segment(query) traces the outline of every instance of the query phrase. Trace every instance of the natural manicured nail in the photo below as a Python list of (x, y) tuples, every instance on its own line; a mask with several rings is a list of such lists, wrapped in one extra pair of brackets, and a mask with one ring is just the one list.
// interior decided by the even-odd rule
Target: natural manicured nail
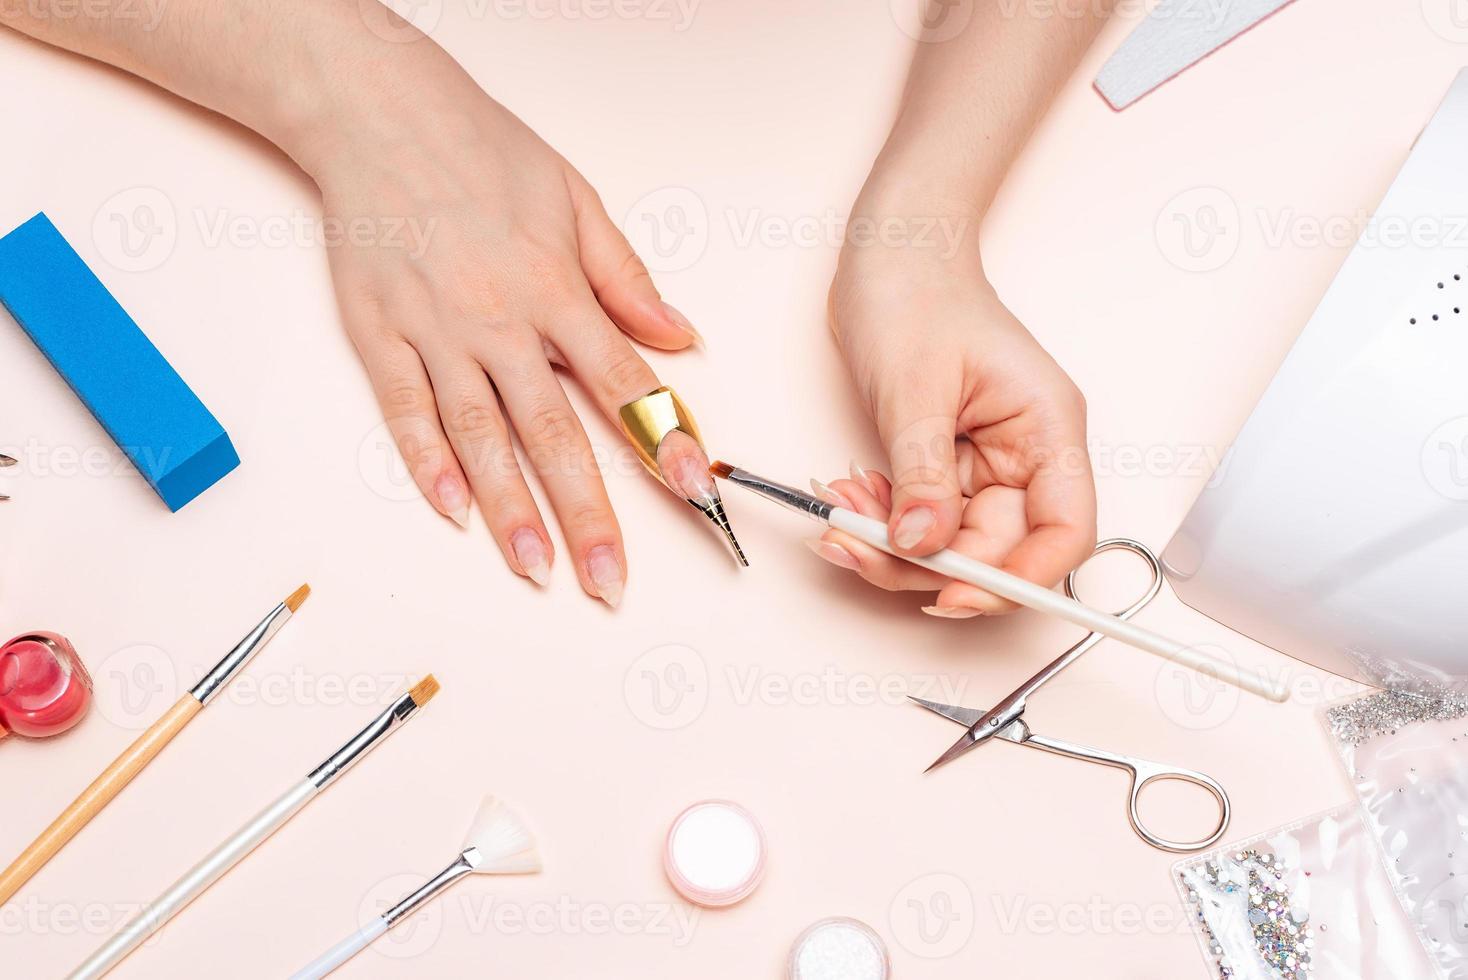
[(861, 566), (857, 558), (844, 548), (836, 544), (818, 539), (812, 539), (805, 542), (808, 547), (819, 557), (828, 562), (839, 567), (854, 571), (859, 571)]
[(893, 535), (893, 544), (900, 548), (909, 549), (920, 543), (936, 523), (936, 514), (932, 509), (925, 506), (915, 506), (906, 511), (897, 522)]
[(587, 574), (598, 596), (612, 608), (616, 608), (622, 600), (624, 584), (624, 573), (615, 551), (611, 546), (603, 545), (592, 549), (587, 558)]
[(462, 481), (455, 474), (447, 473), (440, 476), (435, 485), (435, 493), (438, 498), (440, 510), (454, 521), (462, 528), (467, 528), (470, 508), (468, 492)]
[(878, 495), (877, 487), (869, 472), (853, 459), (850, 464), (850, 474), (852, 479), (863, 486), (875, 496)]
[(854, 505), (845, 495), (818, 480), (813, 479), (809, 482), (815, 495), (826, 502), (846, 509), (855, 510)]
[(706, 345), (703, 337), (684, 314), (667, 302), (663, 302), (664, 311), (668, 319), (677, 327), (688, 334), (693, 340), (695, 346), (702, 350), (706, 350)]
[(983, 615), (980, 610), (964, 607), (922, 606), (922, 612), (931, 616), (950, 619), (970, 619)]
[(516, 559), (526, 574), (538, 585), (544, 587), (550, 582), (550, 564), (548, 551), (540, 535), (530, 528), (522, 528), (515, 531), (510, 538), (511, 547)]

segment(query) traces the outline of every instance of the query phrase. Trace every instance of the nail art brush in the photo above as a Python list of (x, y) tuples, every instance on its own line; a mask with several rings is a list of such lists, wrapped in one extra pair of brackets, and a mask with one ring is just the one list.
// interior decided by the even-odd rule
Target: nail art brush
[(1066, 596), (947, 548), (929, 556), (898, 555), (888, 540), (887, 526), (875, 520), (720, 461), (711, 465), (712, 473), (784, 506), (825, 523), (891, 555), (986, 590), (1017, 603), (1050, 614), (1154, 654), (1274, 702), (1286, 702), (1289, 693), (1285, 687), (1260, 675), (1243, 672), (1236, 665), (1091, 607)]
[(366, 727), (205, 857), (69, 975), (68, 980), (93, 980), (108, 973), (169, 920), (212, 885), (382, 741), (423, 707), (439, 690), (438, 682), (430, 674), (376, 716)]
[(331, 948), (293, 975), (289, 980), (318, 980), (332, 972), (451, 885), (471, 874), (528, 874), (540, 871), (542, 866), (534, 837), (516, 813), (491, 795), (482, 800), (460, 853), (446, 868), (383, 914)]
[[(0, 454), (0, 468), (5, 468), (17, 465), (17, 460), (5, 454)], [(11, 499), (9, 495), (4, 494), (0, 494), (0, 501), (5, 501)]]
[(0, 876), (0, 906), (7, 901), (156, 757), (159, 753), (281, 629), (310, 594), (309, 585), (303, 585), (278, 605), (191, 689), (108, 766), (26, 849)]

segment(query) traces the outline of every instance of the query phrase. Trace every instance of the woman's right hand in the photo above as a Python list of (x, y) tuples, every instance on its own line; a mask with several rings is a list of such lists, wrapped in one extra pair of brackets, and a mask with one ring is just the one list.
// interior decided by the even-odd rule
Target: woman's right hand
[(522, 122), (484, 92), (427, 38), (398, 48), (403, 58), (375, 65), (323, 124), (304, 128), (291, 152), (316, 180), (324, 197), (328, 228), (340, 233), (330, 252), (332, 273), (346, 328), (362, 357), (397, 445), (421, 492), (441, 513), (464, 525), (475, 498), (510, 568), (545, 585), (555, 549), (511, 444), (515, 432), (556, 513), (583, 590), (615, 607), (622, 594), (626, 565), (621, 535), (585, 431), (554, 370), (568, 368), (614, 424), (620, 407), (660, 385), (630, 341), (665, 350), (686, 349), (700, 340), (689, 321), (662, 300), (649, 275), (584, 178)]

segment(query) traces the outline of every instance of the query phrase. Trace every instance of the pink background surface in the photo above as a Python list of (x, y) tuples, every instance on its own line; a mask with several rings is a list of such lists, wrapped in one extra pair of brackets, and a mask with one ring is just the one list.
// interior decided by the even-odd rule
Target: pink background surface
[[(386, 442), (366, 380), (338, 325), (322, 247), (211, 234), (224, 218), (247, 230), (316, 215), (314, 188), (261, 140), (112, 71), (0, 33), (6, 152), (0, 156), (0, 228), (45, 209), (232, 433), (244, 466), (181, 513), (169, 515), (13, 323), (0, 323), (0, 446), (24, 464), (0, 476), (4, 631), (51, 627), (69, 635), (97, 674), (98, 707), (79, 729), (51, 743), (4, 742), (0, 853), (7, 860), (271, 605), (305, 579), (316, 592), (276, 644), (0, 914), (0, 959), (7, 977), (59, 976), (248, 816), (305, 773), (412, 678), (433, 670), (445, 689), (426, 711), (123, 964), (115, 976), (283, 976), (450, 859), (482, 792), (512, 799), (542, 836), (548, 868), (539, 878), (471, 881), (349, 965), (341, 976), (776, 977), (791, 939), (817, 917), (855, 915), (885, 937), (899, 978), (1080, 976), (1153, 980), (1205, 975), (1168, 876), (1173, 857), (1143, 846), (1126, 826), (1120, 773), (1000, 745), (926, 778), (921, 771), (958, 730), (900, 702), (903, 690), (986, 705), (1076, 638), (1075, 628), (1023, 613), (1000, 622), (948, 623), (919, 615), (920, 597), (879, 595), (812, 558), (798, 541), (814, 528), (742, 495), (728, 501), (754, 568), (740, 573), (699, 520), (635, 469), (612, 429), (586, 411), (627, 536), (632, 578), (617, 614), (584, 597), (563, 562), (544, 593), (508, 573), (481, 523), (462, 534), (415, 497)], [(1352, 223), (1373, 207), (1468, 52), (1447, 0), (1304, 0), (1122, 114), (1110, 112), (1088, 84), (1129, 23), (1111, 23), (1021, 160), (985, 233), (988, 264), (1002, 294), (1089, 395), (1102, 531), (1164, 545), (1345, 255)], [(824, 300), (844, 214), (883, 136), (912, 44), (886, 0), (704, 1), (685, 24), (675, 8), (632, 4), (640, 16), (595, 19), (581, 6), (495, 6), (428, 3), (435, 38), (584, 171), (636, 237), (661, 222), (664, 249), (643, 249), (664, 291), (708, 336), (708, 354), (649, 357), (695, 408), (716, 453), (791, 481), (881, 459), (824, 326)], [(1286, 707), (1198, 689), (1149, 656), (1108, 642), (1043, 692), (1028, 715), (1039, 732), (1203, 769), (1231, 790), (1238, 839), (1349, 798), (1315, 718), (1321, 704), (1355, 690), (1212, 624), (1166, 591), (1140, 621), (1288, 677), (1298, 696)], [(768, 878), (752, 899), (730, 911), (695, 913), (662, 880), (658, 854), (669, 820), (689, 802), (713, 795), (738, 799), (762, 819), (772, 848)], [(1159, 823), (1182, 834), (1202, 815), (1182, 792), (1153, 800)], [(115, 214), (164, 231), (125, 251)], [(1088, 584), (1118, 597), (1134, 584), (1115, 568)]]

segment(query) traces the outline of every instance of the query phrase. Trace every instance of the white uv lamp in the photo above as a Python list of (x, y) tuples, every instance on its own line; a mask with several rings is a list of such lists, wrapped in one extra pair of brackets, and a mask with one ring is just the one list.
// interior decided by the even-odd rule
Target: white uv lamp
[(1412, 689), (1468, 686), (1468, 75), (1466, 68), (1455, 81), (1379, 208), (1212, 479), (1163, 553), (1169, 579), (1185, 602), (1227, 626), (1305, 662), (1379, 686)]

